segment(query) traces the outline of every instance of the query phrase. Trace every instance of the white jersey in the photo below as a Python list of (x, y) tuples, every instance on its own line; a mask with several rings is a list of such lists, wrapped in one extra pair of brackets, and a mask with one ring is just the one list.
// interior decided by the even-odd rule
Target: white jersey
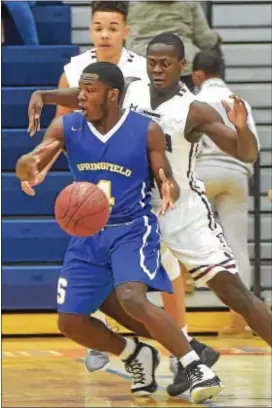
[[(204, 82), (197, 97), (198, 100), (209, 103), (219, 114), (222, 118), (225, 124), (231, 128), (235, 129), (234, 125), (229, 121), (225, 110), (220, 100), (227, 100), (227, 101), (231, 107), (233, 104), (233, 100), (229, 98), (233, 93), (223, 80), (219, 78), (212, 78), (214, 79), (209, 79)], [(200, 146), (201, 148), (199, 154), (198, 161), (202, 163), (208, 160), (217, 160), (218, 165), (222, 164), (225, 168), (228, 164), (233, 165), (233, 164), (238, 165), (245, 169), (252, 175), (253, 165), (251, 164), (244, 163), (238, 160), (224, 152), (207, 136), (203, 135)], [(245, 101), (248, 115), (247, 122), (249, 128), (255, 134), (259, 147), (259, 142), (255, 125), (250, 105)]]
[[(121, 70), (125, 78), (131, 77), (135, 77), (141, 79), (147, 80), (146, 63), (146, 58), (137, 54), (130, 50), (123, 48), (121, 56), (119, 61), (117, 65)], [(77, 87), (78, 85), (79, 79), (84, 68), (93, 63), (97, 62), (96, 48), (91, 48), (91, 49), (83, 53), (71, 58), (71, 62), (64, 66), (64, 72), (70, 87)]]
[(145, 115), (150, 116), (153, 120), (158, 122), (162, 128), (166, 136), (167, 146), (167, 154), (173, 170), (173, 174), (181, 189), (189, 190), (193, 179), (195, 183), (194, 169), (196, 157), (198, 150), (198, 143), (193, 144), (185, 140), (184, 133), (187, 117), (191, 103), (195, 100), (195, 96), (190, 92), (186, 86), (182, 84), (179, 92), (170, 99), (163, 103), (154, 110), (150, 106), (150, 92), (148, 82), (142, 81), (135, 81), (129, 86), (123, 102), (123, 107), (129, 108)]

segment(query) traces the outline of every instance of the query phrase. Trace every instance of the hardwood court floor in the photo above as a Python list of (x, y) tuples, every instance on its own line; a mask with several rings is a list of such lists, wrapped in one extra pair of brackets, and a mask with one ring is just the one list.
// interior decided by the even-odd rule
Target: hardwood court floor
[[(157, 378), (160, 385), (159, 389), (152, 399), (132, 399), (129, 390), (130, 383), (129, 378), (122, 365), (116, 357), (112, 358), (111, 365), (107, 372), (87, 373), (81, 361), (86, 351), (68, 340), (62, 338), (48, 339), (28, 339), (7, 339), (2, 342), (2, 407), (22, 407), (144, 407), (193, 407), (197, 406), (190, 403), (188, 394), (175, 399), (168, 398), (165, 388), (171, 381), (171, 375), (168, 368), (168, 359), (165, 351), (161, 350), (163, 355), (159, 369)], [(219, 374), (225, 385), (223, 392), (214, 400), (203, 405), (210, 407), (272, 407), (271, 384), (271, 355), (270, 350), (260, 339), (220, 339), (215, 337), (200, 339), (221, 351), (222, 355), (215, 367), (215, 371)]]

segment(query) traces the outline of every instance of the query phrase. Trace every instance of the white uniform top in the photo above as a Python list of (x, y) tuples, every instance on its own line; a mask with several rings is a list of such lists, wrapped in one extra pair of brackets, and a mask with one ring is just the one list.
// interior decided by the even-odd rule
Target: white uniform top
[(195, 100), (195, 96), (190, 92), (186, 86), (182, 84), (179, 93), (174, 96), (170, 99), (163, 103), (153, 111), (150, 104), (150, 92), (148, 82), (142, 81), (135, 81), (129, 86), (124, 99), (123, 107), (132, 109), (151, 117), (155, 121), (159, 123), (165, 133), (167, 142), (167, 154), (173, 170), (173, 174), (181, 189), (186, 190), (192, 189), (190, 185), (194, 179), (194, 171), (196, 156), (198, 149), (198, 143), (194, 144), (187, 141), (184, 136), (184, 131), (189, 110), (191, 103)]
[[(183, 137), (190, 105), (197, 98), (182, 84), (179, 92), (171, 98), (153, 110), (150, 104), (150, 91), (148, 82), (139, 80), (130, 84), (124, 99), (123, 106), (148, 116), (159, 123), (166, 135), (167, 147), (167, 155), (172, 167), (173, 174), (181, 189), (180, 197), (173, 209), (162, 216), (158, 216), (162, 240), (172, 252), (186, 267), (199, 286), (204, 285), (218, 273), (223, 270), (232, 273), (237, 273), (236, 264), (232, 254), (225, 241), (221, 227), (217, 225), (212, 213), (210, 205), (206, 197), (203, 183), (195, 178), (195, 164), (198, 151), (199, 143), (190, 143)], [(157, 190), (154, 190), (152, 197), (153, 210), (157, 212), (161, 201)]]
[[(117, 65), (121, 70), (125, 78), (130, 77), (134, 77), (147, 80), (146, 65), (146, 58), (137, 54), (130, 50), (123, 48), (120, 59)], [(97, 61), (96, 48), (91, 48), (91, 49), (83, 53), (71, 58), (71, 62), (64, 66), (64, 71), (68, 82), (70, 87), (77, 87), (78, 85), (79, 79), (84, 68), (93, 63)]]
[[(234, 125), (229, 121), (225, 110), (221, 102), (222, 98), (227, 101), (231, 107), (233, 104), (233, 100), (228, 97), (233, 94), (233, 93), (223, 80), (219, 78), (207, 79), (203, 84), (197, 98), (198, 100), (209, 103), (220, 115), (226, 125), (234, 129), (235, 129)], [(204, 164), (208, 160), (218, 160), (216, 164), (226, 167), (228, 164), (232, 166), (234, 164), (240, 166), (242, 170), (247, 170), (251, 176), (253, 169), (253, 165), (251, 164), (244, 163), (238, 160), (224, 152), (207, 136), (203, 135), (200, 146), (200, 150), (198, 158), (198, 163)], [(251, 131), (255, 134), (258, 144), (259, 149), (259, 142), (257, 132), (250, 105), (245, 101), (248, 114), (247, 123)]]

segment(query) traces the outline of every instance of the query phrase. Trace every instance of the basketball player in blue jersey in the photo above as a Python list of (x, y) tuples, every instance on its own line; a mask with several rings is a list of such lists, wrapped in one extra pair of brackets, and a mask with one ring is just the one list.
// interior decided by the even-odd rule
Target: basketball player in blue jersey
[[(72, 57), (70, 62), (64, 66), (64, 71), (60, 78), (59, 85), (60, 88), (78, 87), (79, 78), (84, 68), (90, 64), (95, 62), (104, 61), (114, 63), (120, 68), (125, 78), (135, 78), (148, 80), (146, 68), (146, 58), (135, 53), (131, 50), (124, 47), (124, 44), (129, 34), (129, 27), (127, 23), (127, 19), (129, 7), (129, 2), (123, 1), (91, 1), (91, 16), (90, 35), (94, 46), (79, 55)], [(162, 293), (162, 299), (165, 310), (170, 314), (190, 341), (192, 347), (210, 367), (217, 360), (219, 353), (211, 348), (188, 336), (185, 321), (185, 305), (183, 279), (180, 275), (180, 269), (177, 259), (173, 256), (169, 250), (163, 251), (162, 261), (163, 265), (168, 273), (172, 284), (174, 293), (170, 295), (167, 293)], [(106, 353), (98, 352), (94, 350), (88, 350), (85, 365), (90, 372), (104, 367), (109, 363), (109, 358)], [(57, 105), (56, 112), (56, 116), (61, 116), (72, 112), (73, 110)], [(27, 182), (21, 183), (22, 189), (26, 194), (34, 195), (34, 190)], [(50, 169), (44, 169), (43, 173), (39, 175), (40, 183)], [(173, 359), (169, 359), (170, 370), (174, 372)], [(57, 157), (62, 153), (59, 150)]]
[[(270, 345), (272, 341), (271, 330), (271, 315), (262, 302), (249, 292), (239, 277), (235, 259), (225, 240), (221, 228), (215, 222), (202, 183), (196, 180), (194, 172), (195, 159), (198, 149), (198, 144), (202, 132), (209, 136), (218, 147), (245, 162), (254, 162), (258, 154), (258, 145), (255, 136), (246, 125), (247, 116), (243, 101), (235, 95), (233, 102), (224, 103), (228, 118), (234, 126), (235, 131), (224, 124), (219, 114), (209, 105), (199, 101), (178, 81), (185, 63), (183, 44), (178, 37), (168, 33), (162, 33), (150, 42), (147, 53), (150, 84), (139, 81), (130, 84), (125, 95), (124, 104), (157, 119), (161, 125), (167, 137), (168, 145), (168, 157), (177, 176), (177, 180), (182, 191), (181, 197), (175, 209), (159, 220), (164, 241), (186, 267), (197, 282), (208, 286), (227, 306), (244, 317), (250, 327)], [(59, 91), (54, 91), (46, 95), (56, 103), (71, 107), (77, 107), (76, 96), (78, 92), (74, 89), (69, 91), (69, 95)], [(179, 371), (174, 384), (168, 390), (171, 395), (177, 395), (186, 390), (186, 383), (182, 384), (183, 368), (179, 364)]]
[(185, 369), (190, 386), (192, 402), (198, 403), (214, 396), (224, 387), (212, 370), (200, 362), (198, 355), (193, 351), (184, 335), (165, 311), (149, 302), (146, 297), (147, 290), (171, 291), (171, 283), (160, 262), (160, 235), (156, 216), (151, 211), (151, 172), (162, 193), (162, 214), (179, 199), (179, 188), (172, 174), (165, 152), (165, 137), (160, 127), (148, 118), (128, 110), (122, 111), (119, 106), (120, 95), (124, 88), (124, 79), (119, 67), (110, 63), (102, 62), (88, 65), (81, 74), (79, 102), (82, 112), (77, 112), (58, 118), (50, 125), (41, 144), (17, 161), (16, 173), (20, 180), (33, 181), (42, 168), (48, 164), (59, 149), (66, 149), (70, 167), (75, 181), (86, 181), (98, 184), (107, 192), (112, 209), (108, 224), (96, 235), (86, 238), (73, 237), (68, 246), (60, 276), (58, 302), (59, 328), (62, 333), (82, 346), (110, 352), (121, 357), (133, 378), (131, 390), (134, 395), (148, 395), (156, 390), (155, 371), (159, 363), (158, 353), (154, 347), (115, 334), (101, 321), (89, 316), (101, 307), (114, 290), (118, 301), (125, 313), (143, 325), (148, 333), (179, 359)]

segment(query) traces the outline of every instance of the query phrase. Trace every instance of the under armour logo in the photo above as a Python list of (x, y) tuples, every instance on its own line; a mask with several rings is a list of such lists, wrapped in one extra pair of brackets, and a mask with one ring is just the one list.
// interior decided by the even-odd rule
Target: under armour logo
[(133, 110), (136, 111), (138, 107), (138, 105), (134, 105), (132, 102), (129, 108), (131, 109), (129, 110)]
[(72, 131), (79, 131), (82, 129), (80, 128), (75, 128), (73, 125), (71, 128)]

